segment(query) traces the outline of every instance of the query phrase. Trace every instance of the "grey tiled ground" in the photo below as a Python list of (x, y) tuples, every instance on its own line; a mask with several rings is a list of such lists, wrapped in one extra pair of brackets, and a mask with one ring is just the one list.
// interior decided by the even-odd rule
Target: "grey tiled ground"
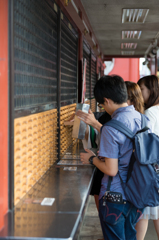
[(85, 217), (83, 223), (83, 225), (80, 232), (79, 240), (93, 240), (102, 239), (103, 237), (102, 232), (98, 215), (98, 212), (95, 205), (94, 199), (91, 195), (89, 198), (88, 208), (87, 208)]
[[(80, 233), (79, 238), (79, 240), (93, 240), (102, 239), (102, 232), (99, 219), (97, 210), (95, 206), (94, 199), (91, 195), (89, 198), (89, 200), (88, 207), (86, 211), (86, 213)], [(146, 236), (144, 240), (158, 240), (157, 237), (153, 223), (152, 219), (151, 221), (150, 219), (148, 229)]]

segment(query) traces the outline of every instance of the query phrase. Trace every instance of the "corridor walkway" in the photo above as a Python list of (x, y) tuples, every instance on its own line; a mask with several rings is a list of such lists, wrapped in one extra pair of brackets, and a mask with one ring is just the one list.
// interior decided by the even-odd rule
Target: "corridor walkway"
[[(90, 196), (88, 206), (85, 217), (84, 219), (82, 228), (80, 232), (79, 240), (93, 240), (102, 239), (102, 231), (100, 226), (100, 222), (98, 217), (98, 213), (95, 206), (94, 199), (92, 196)], [(146, 235), (145, 240), (157, 240), (157, 236), (155, 230), (152, 219), (151, 221), (150, 219), (148, 230)]]

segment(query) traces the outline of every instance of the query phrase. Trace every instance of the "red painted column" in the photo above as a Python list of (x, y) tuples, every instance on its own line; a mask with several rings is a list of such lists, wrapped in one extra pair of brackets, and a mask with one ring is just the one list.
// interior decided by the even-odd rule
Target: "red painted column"
[(130, 58), (129, 63), (129, 81), (136, 82), (138, 81), (140, 77), (139, 74), (139, 58)]
[(121, 76), (124, 80), (125, 81), (130, 81), (129, 78), (129, 59), (127, 58), (115, 58), (114, 66), (112, 70), (109, 74), (109, 75), (113, 74)]
[(0, 229), (3, 227), (4, 223), (4, 216), (8, 209), (8, 0), (0, 0), (0, 31), (1, 35), (0, 44)]
[(114, 74), (116, 74), (120, 76), (125, 80), (123, 81), (130, 81), (137, 82), (139, 79), (139, 58), (115, 58), (114, 67), (110, 73), (109, 74), (109, 75)]

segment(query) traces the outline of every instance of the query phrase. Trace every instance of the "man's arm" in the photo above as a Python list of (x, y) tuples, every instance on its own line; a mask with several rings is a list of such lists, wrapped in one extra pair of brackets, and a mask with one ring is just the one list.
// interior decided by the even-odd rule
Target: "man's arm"
[[(114, 158), (105, 158), (105, 160), (103, 163), (98, 157), (94, 157), (93, 160), (93, 164), (101, 171), (105, 174), (109, 175), (110, 176), (116, 176), (116, 175), (118, 171), (118, 159)], [(88, 164), (89, 162), (89, 158), (93, 155), (95, 154), (91, 151), (87, 149), (84, 150), (88, 153), (81, 153), (80, 156), (81, 160), (83, 164)]]

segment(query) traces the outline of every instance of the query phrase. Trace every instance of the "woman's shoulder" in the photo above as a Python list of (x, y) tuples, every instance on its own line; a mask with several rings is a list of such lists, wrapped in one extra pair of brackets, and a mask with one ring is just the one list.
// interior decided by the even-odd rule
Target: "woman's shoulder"
[(145, 110), (145, 116), (147, 113), (151, 113), (152, 115), (156, 115), (154, 114), (159, 113), (159, 105), (155, 105), (157, 106), (153, 106)]
[(153, 106), (151, 107), (146, 110), (145, 109), (145, 114), (148, 118), (149, 119), (151, 124), (152, 124), (152, 128), (154, 124), (156, 124), (154, 125), (159, 124), (159, 118), (158, 120), (159, 112), (159, 106)]

